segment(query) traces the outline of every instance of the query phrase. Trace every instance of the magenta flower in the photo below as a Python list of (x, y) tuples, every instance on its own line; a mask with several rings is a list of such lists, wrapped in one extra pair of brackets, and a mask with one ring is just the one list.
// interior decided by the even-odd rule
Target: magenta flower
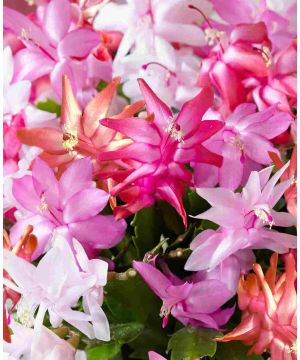
[(117, 218), (125, 217), (145, 207), (151, 206), (157, 200), (164, 200), (168, 202), (179, 212), (186, 226), (186, 215), (182, 202), (182, 196), (186, 185), (190, 185), (191, 175), (184, 165), (192, 161), (202, 163), (207, 163), (220, 166), (222, 162), (222, 157), (206, 149), (202, 143), (222, 128), (223, 124), (218, 121), (201, 121), (204, 114), (213, 103), (213, 93), (209, 88), (205, 88), (194, 98), (184, 104), (179, 114), (175, 117), (167, 105), (156, 96), (144, 80), (139, 79), (139, 84), (147, 105), (148, 119), (137, 118), (117, 119), (103, 119), (101, 124), (122, 133), (133, 140), (133, 143), (119, 149), (99, 154), (99, 160), (105, 161), (114, 160), (130, 160), (132, 166), (125, 172), (112, 175), (119, 183), (110, 191), (113, 196), (119, 195), (127, 204), (116, 208), (115, 213)]
[[(72, 23), (71, 5), (68, 0), (52, 0), (43, 8), (42, 17), (35, 23), (21, 13), (6, 7), (4, 10), (4, 29), (9, 32), (21, 38), (25, 48), (18, 51), (15, 57), (16, 72), (15, 76), (17, 80), (27, 79), (32, 81), (49, 74), (54, 92), (61, 96), (61, 80), (63, 75), (68, 75), (76, 92), (82, 89), (82, 79), (87, 76), (87, 65), (84, 61), (100, 43), (100, 35), (89, 27), (84, 27), (76, 29)], [(95, 57), (92, 61), (98, 61)]]
[(272, 226), (287, 227), (292, 226), (296, 223), (294, 217), (288, 213), (274, 211), (273, 208), (292, 182), (292, 179), (286, 181), (276, 185), (277, 182), (286, 169), (289, 163), (287, 163), (268, 181), (273, 167), (269, 167), (259, 172), (253, 171), (250, 176), (246, 185), (241, 193), (236, 193), (224, 188), (201, 188), (197, 189), (197, 193), (211, 204), (213, 207), (196, 217), (200, 219), (207, 219), (221, 226), (217, 231), (210, 230), (206, 230), (198, 235), (194, 240), (191, 245), (193, 251), (186, 264), (184, 269), (196, 271), (208, 269), (212, 269), (232, 254), (244, 249), (269, 249), (280, 253), (284, 253), (288, 252), (289, 248), (296, 248), (296, 236), (285, 233), (281, 233), (271, 229)]
[(38, 239), (38, 247), (34, 254), (35, 258), (42, 254), (50, 239), (55, 228), (64, 232), (68, 235), (75, 238), (82, 243), (86, 250), (100, 249), (112, 247), (121, 240), (126, 228), (125, 220), (116, 221), (113, 216), (97, 215), (106, 205), (109, 198), (108, 194), (102, 190), (96, 188), (92, 178), (92, 165), (90, 157), (75, 161), (65, 171), (58, 181), (50, 166), (37, 157), (32, 166), (32, 175), (26, 175), (21, 178), (13, 179), (12, 193), (19, 205), (20, 212), (17, 223), (12, 227), (10, 235), (13, 245), (19, 238), (24, 228), (28, 225), (33, 225)]
[(260, 112), (256, 112), (256, 105), (249, 103), (239, 105), (226, 119), (224, 129), (207, 142), (207, 147), (223, 156), (223, 162), (220, 168), (213, 166), (204, 164), (196, 165), (194, 174), (196, 187), (211, 186), (215, 186), (218, 182), (221, 187), (225, 187), (234, 190), (249, 177), (251, 170), (256, 170), (260, 169), (261, 165), (269, 165), (271, 160), (268, 153), (269, 151), (279, 153), (270, 140), (283, 133), (292, 124), (292, 119), (290, 115), (284, 112), (279, 112), (275, 113), (275, 106), (270, 107), (265, 110)]
[[(221, 281), (217, 272), (216, 277), (212, 276), (209, 278), (204, 277), (200, 280), (196, 282), (189, 280), (182, 280), (172, 274), (165, 264), (162, 264), (165, 274), (150, 264), (143, 262), (134, 261), (133, 266), (139, 273), (154, 293), (162, 299), (163, 303), (160, 314), (163, 319), (163, 328), (167, 325), (168, 319), (170, 314), (186, 326), (187, 325), (199, 326), (213, 328), (218, 328), (226, 323), (231, 316), (234, 310), (233, 308), (221, 310), (220, 307), (234, 295), (235, 291), (231, 291), (231, 274), (224, 271)], [(236, 289), (239, 274), (237, 274), (233, 288)]]

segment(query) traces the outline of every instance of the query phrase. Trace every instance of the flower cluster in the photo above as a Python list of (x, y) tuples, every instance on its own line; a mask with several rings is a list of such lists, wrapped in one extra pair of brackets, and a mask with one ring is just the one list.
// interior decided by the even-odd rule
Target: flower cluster
[(246, 353), (260, 355), (268, 351), (271, 360), (296, 360), (296, 252), (297, 184), (296, 143), (297, 65), (296, 1), (146, 0), (6, 0), (4, 8), (4, 104), (3, 111), (4, 207), (4, 281), (3, 285), (4, 351), (8, 359), (106, 359), (123, 358), (162, 360), (172, 351), (171, 358), (217, 358), (220, 353), (226, 354), (227, 342), (237, 339), (243, 343), (235, 355), (234, 345), (229, 353), (237, 359), (246, 358)]

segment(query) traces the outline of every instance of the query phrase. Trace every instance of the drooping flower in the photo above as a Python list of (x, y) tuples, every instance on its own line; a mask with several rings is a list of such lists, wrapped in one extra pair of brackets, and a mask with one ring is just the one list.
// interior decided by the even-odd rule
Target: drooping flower
[[(100, 125), (99, 120), (107, 116), (109, 111), (110, 106), (120, 80), (121, 79), (117, 78), (90, 101), (83, 111), (81, 109), (73, 93), (70, 81), (65, 75), (63, 81), (62, 99), (61, 130), (48, 127), (39, 128), (21, 129), (18, 132), (18, 137), (23, 144), (39, 147), (45, 151), (39, 157), (47, 162), (50, 167), (59, 167), (63, 168), (68, 165), (75, 159), (79, 159), (88, 156), (93, 160), (94, 172), (99, 171), (99, 164), (95, 162), (98, 153), (106, 149), (118, 147), (119, 141), (122, 145), (122, 140), (116, 139), (116, 131), (108, 129)], [(124, 116), (132, 116), (142, 108), (144, 104), (142, 101), (128, 106), (119, 114), (113, 117), (118, 118)]]
[[(290, 161), (290, 164), (286, 170), (281, 177), (281, 181), (285, 181), (288, 179), (292, 179), (290, 187), (285, 191), (284, 195), (287, 205), (287, 209), (289, 213), (293, 215), (296, 220), (297, 216), (297, 145), (295, 145), (293, 149)], [(284, 164), (280, 158), (276, 153), (270, 152), (270, 156), (274, 164), (278, 170), (282, 168)]]
[(268, 182), (272, 170), (272, 166), (258, 172), (254, 171), (251, 173), (247, 183), (243, 189), (242, 193), (235, 193), (228, 189), (222, 188), (198, 188), (197, 193), (211, 204), (212, 208), (201, 214), (195, 217), (202, 219), (207, 219), (215, 223), (220, 225), (219, 230), (206, 230), (199, 234), (194, 240), (191, 245), (193, 251), (186, 264), (185, 269), (194, 271), (208, 269), (212, 269), (229, 256), (243, 249), (269, 249), (281, 253), (285, 253), (291, 248), (296, 248), (296, 236), (270, 229), (272, 226), (287, 227), (295, 225), (295, 220), (292, 215), (284, 212), (277, 212), (272, 209), (284, 193), (289, 187), (291, 183), (291, 179), (276, 185), (277, 182), (288, 166), (286, 163)]
[(13, 179), (12, 194), (19, 205), (16, 224), (12, 227), (10, 236), (13, 244), (18, 240), (23, 229), (30, 224), (34, 226), (36, 235), (38, 239), (38, 247), (34, 254), (35, 259), (44, 252), (45, 248), (49, 246), (49, 241), (54, 229), (64, 230), (68, 234), (79, 240), (88, 251), (112, 247), (121, 240), (126, 228), (125, 220), (116, 221), (113, 216), (97, 215), (106, 206), (109, 196), (105, 191), (96, 188), (92, 178), (92, 164), (90, 158), (86, 158), (75, 161), (69, 166), (58, 180), (49, 166), (42, 159), (36, 158), (32, 167), (32, 175), (26, 175), (18, 179)]
[(31, 82), (27, 80), (15, 81), (13, 80), (15, 71), (13, 58), (11, 49), (8, 45), (7, 47), (5, 47), (3, 52), (4, 72), (3, 84), (4, 106), (3, 108), (4, 112), (4, 121), (10, 123), (13, 115), (17, 115), (25, 108), (28, 103), (30, 95), (31, 87)]
[(218, 182), (221, 187), (225, 187), (233, 190), (237, 189), (242, 182), (247, 180), (251, 171), (260, 169), (261, 165), (270, 165), (269, 151), (279, 154), (270, 140), (283, 133), (289, 127), (292, 122), (291, 116), (284, 112), (275, 112), (276, 108), (274, 105), (263, 111), (257, 112), (254, 104), (248, 103), (239, 105), (226, 119), (224, 129), (206, 143), (208, 148), (223, 156), (223, 162), (220, 168), (205, 164), (195, 165), (195, 170), (194, 174), (196, 187), (211, 186), (215, 186)]
[(220, 277), (220, 273), (211, 274), (211, 277), (206, 278), (205, 275), (199, 280), (192, 281), (191, 279), (181, 279), (171, 273), (166, 264), (162, 264), (163, 272), (159, 270), (153, 265), (143, 262), (134, 261), (133, 266), (139, 273), (154, 293), (162, 299), (163, 303), (161, 308), (160, 315), (163, 319), (163, 328), (167, 325), (170, 314), (185, 325), (189, 325), (213, 328), (218, 328), (226, 323), (231, 316), (234, 310), (233, 308), (219, 309), (224, 304), (234, 295), (237, 282), (235, 281), (234, 291), (232, 293), (232, 280), (231, 273), (224, 271)]
[(296, 268), (294, 256), (290, 253), (284, 256), (285, 264), (285, 272), (278, 277), (276, 276), (278, 256), (275, 252), (270, 259), (270, 266), (265, 276), (259, 263), (253, 266), (254, 274), (249, 274), (245, 280), (243, 276), (240, 280), (238, 291), (238, 301), (239, 307), (242, 311), (242, 319), (240, 324), (232, 331), (221, 338), (217, 338), (216, 341), (225, 342), (233, 340), (240, 340), (246, 345), (252, 345), (249, 354), (262, 354), (265, 350), (270, 351), (271, 359), (286, 360), (296, 360), (297, 356), (296, 351), (296, 338), (297, 334), (296, 323), (296, 318), (297, 298), (295, 286), (296, 276)]
[[(50, 323), (54, 327), (58, 327), (61, 323), (63, 319), (78, 329), (90, 338), (96, 338), (107, 341), (110, 337), (109, 332), (109, 326), (106, 317), (101, 308), (103, 295), (102, 288), (106, 281), (108, 264), (101, 260), (87, 260), (87, 272), (79, 269), (76, 260), (69, 244), (65, 239), (56, 239), (56, 244), (46, 254), (36, 266), (9, 252), (4, 249), (4, 268), (8, 273), (14, 282), (5, 279), (4, 284), (22, 295), (17, 307), (17, 318), (20, 323), (28, 327), (33, 327), (37, 330), (41, 329), (46, 312), (48, 311)], [(98, 290), (97, 303), (97, 307), (92, 307), (88, 303), (88, 309), (95, 312), (81, 312), (72, 309), (81, 297)], [(98, 328), (102, 327), (102, 331)]]
[(201, 121), (204, 114), (213, 103), (213, 93), (209, 88), (205, 88), (194, 98), (184, 104), (179, 114), (175, 117), (169, 107), (157, 97), (144, 80), (139, 79), (139, 85), (146, 102), (148, 119), (136, 118), (125, 118), (116, 120), (111, 118), (102, 120), (101, 124), (121, 133), (132, 139), (133, 143), (119, 149), (98, 154), (98, 159), (103, 161), (120, 160), (130, 160), (128, 171), (112, 174), (113, 178), (120, 183), (111, 190), (111, 196), (119, 195), (128, 204), (114, 208), (117, 219), (125, 217), (145, 207), (151, 206), (158, 199), (167, 201), (179, 212), (186, 226), (186, 215), (182, 202), (182, 198), (185, 186), (190, 184), (191, 174), (184, 165), (192, 161), (213, 164), (220, 167), (222, 161), (222, 157), (207, 150), (202, 143), (222, 128), (223, 124), (218, 121)]
[[(32, 21), (27, 17), (20, 13), (12, 9), (4, 7), (4, 27), (5, 31), (12, 33), (21, 39), (26, 48), (19, 50), (15, 56), (15, 63), (16, 69), (15, 76), (16, 80), (21, 80), (26, 79), (32, 81), (47, 75), (51, 76), (50, 77), (53, 90), (60, 98), (61, 94), (61, 79), (64, 74), (68, 74), (76, 93), (81, 91), (90, 86), (94, 81), (92, 68), (99, 65), (94, 63), (100, 62), (92, 55), (92, 51), (100, 44), (100, 35), (89, 26), (77, 28), (72, 24), (72, 11), (71, 3), (67, 0), (51, 0), (47, 5), (39, 9), (36, 15), (36, 22)], [(95, 87), (101, 78), (106, 78), (108, 77), (98, 72)]]

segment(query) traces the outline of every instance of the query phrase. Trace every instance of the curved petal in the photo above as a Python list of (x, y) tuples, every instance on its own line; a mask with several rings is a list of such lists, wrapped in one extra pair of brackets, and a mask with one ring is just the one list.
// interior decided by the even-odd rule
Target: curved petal
[(106, 249), (110, 248), (114, 246), (121, 241), (124, 235), (127, 226), (125, 221), (123, 220), (116, 221), (113, 216), (105, 216), (99, 215), (87, 220), (81, 221), (74, 223), (68, 225), (70, 231), (75, 238), (80, 241), (83, 246), (87, 245), (95, 249)]
[(33, 213), (36, 213), (40, 204), (40, 198), (36, 191), (36, 190), (33, 183), (33, 179), (30, 175), (26, 175), (20, 178), (13, 179), (12, 188), (12, 193), (14, 197), (17, 201), (23, 208), (28, 210)]
[(47, 152), (55, 154), (62, 154), (67, 151), (63, 148), (63, 136), (62, 132), (52, 128), (33, 128), (29, 129), (25, 128), (23, 129), (18, 129), (17, 134), (18, 138), (23, 144), (31, 146), (35, 146), (40, 148)]
[(96, 215), (105, 207), (107, 203), (109, 198), (109, 194), (102, 190), (95, 188), (93, 189), (86, 189), (79, 192), (69, 198), (65, 205), (63, 212), (63, 216), (64, 222), (68, 224), (79, 221), (86, 220)]
[(117, 77), (104, 89), (99, 93), (89, 102), (84, 111), (83, 115), (82, 122), (84, 133), (87, 137), (91, 137), (99, 126), (99, 121), (104, 118), (107, 114), (111, 103), (114, 96), (116, 92), (117, 87), (120, 81), (120, 77)]
[(204, 114), (205, 114), (209, 107), (211, 107), (213, 103), (213, 99), (214, 95), (212, 89), (208, 87), (203, 87), (198, 95), (189, 101), (184, 104), (182, 108), (177, 117), (176, 121), (180, 126), (185, 138), (196, 131), (200, 125), (203, 127), (202, 131), (207, 133), (208, 129), (205, 128), (209, 125), (209, 123), (205, 124), (205, 122), (200, 122)]
[(48, 37), (54, 45), (58, 44), (59, 42), (67, 33), (71, 23), (71, 7), (69, 1), (65, 0), (51, 0), (45, 8), (45, 11), (43, 19), (43, 26), (44, 30)]
[(139, 85), (144, 98), (146, 103), (147, 111), (148, 115), (154, 114), (154, 119), (155, 117), (154, 123), (157, 125), (161, 135), (165, 134), (165, 129), (168, 125), (171, 118), (172, 119), (173, 115), (169, 107), (161, 100), (157, 97), (148, 85), (143, 79), (138, 79)]
[(59, 56), (63, 58), (66, 57), (85, 58), (91, 53), (93, 49), (99, 45), (101, 40), (100, 35), (91, 29), (85, 28), (80, 28), (82, 29), (77, 29), (70, 32), (59, 42), (57, 49)]

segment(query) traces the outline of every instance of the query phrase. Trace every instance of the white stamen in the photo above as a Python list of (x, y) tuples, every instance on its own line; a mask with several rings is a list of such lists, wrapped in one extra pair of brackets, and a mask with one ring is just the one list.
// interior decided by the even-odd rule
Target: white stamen
[(213, 46), (217, 44), (219, 41), (220, 37), (224, 35), (224, 33), (223, 31), (219, 31), (216, 29), (210, 28), (208, 28), (204, 30), (205, 38), (205, 40), (209, 46)]
[(48, 210), (48, 206), (49, 207), (46, 201), (46, 199), (44, 195), (42, 195), (40, 201), (40, 205), (38, 206), (38, 210), (41, 212)]
[(262, 49), (262, 56), (266, 63), (266, 66), (269, 67), (272, 65), (272, 57), (270, 49), (266, 46), (263, 46)]
[(64, 149), (68, 151), (68, 152), (72, 152), (74, 149), (74, 148), (78, 143), (78, 133), (76, 129), (72, 129), (67, 123), (64, 128), (64, 133), (63, 140), (64, 138), (63, 145)]
[(261, 206), (254, 209), (254, 214), (261, 220), (263, 224), (268, 224), (271, 230), (272, 227), (275, 223), (271, 215), (270, 214), (270, 208), (266, 205), (262, 206)]
[(163, 318), (169, 315), (171, 311), (171, 307), (166, 305), (164, 302), (160, 310), (159, 316), (162, 318)]
[(183, 137), (183, 133), (180, 129), (180, 127), (177, 123), (176, 125), (176, 119), (172, 119), (169, 123), (166, 129), (164, 130), (168, 133), (169, 133), (172, 138), (179, 142), (184, 142)]
[(30, 40), (31, 38), (31, 33), (30, 29), (28, 29), (22, 28), (21, 31), (21, 38), (24, 40)]
[(32, 305), (25, 301), (22, 297), (17, 306), (17, 320), (23, 325), (31, 329), (34, 325), (34, 320), (35, 322), (34, 315), (37, 309), (37, 305)]
[(290, 348), (289, 352), (292, 353), (297, 354), (297, 343), (296, 340)]

